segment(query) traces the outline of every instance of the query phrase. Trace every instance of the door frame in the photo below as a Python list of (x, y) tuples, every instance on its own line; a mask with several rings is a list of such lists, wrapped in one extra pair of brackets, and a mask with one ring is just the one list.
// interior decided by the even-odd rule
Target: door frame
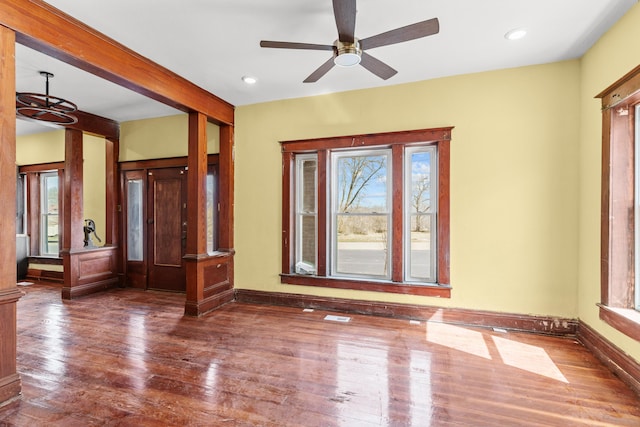
[[(148, 216), (147, 195), (149, 180), (149, 173), (156, 169), (177, 168), (187, 168), (187, 156), (159, 159), (155, 159), (119, 162), (118, 166), (120, 179), (120, 187), (119, 191), (121, 204), (117, 206), (120, 235), (119, 257), (120, 261), (122, 278), (121, 282), (123, 286), (146, 290), (149, 289), (148, 282), (149, 257), (148, 250), (148, 225), (146, 220)], [(127, 261), (127, 196), (126, 187), (127, 177), (137, 177), (142, 179), (144, 189), (142, 214), (145, 219), (143, 223), (143, 262)], [(220, 225), (218, 218), (220, 207), (218, 203), (219, 185), (219, 180), (215, 179), (215, 197), (214, 202), (217, 209), (214, 209), (214, 222), (217, 228), (214, 234), (217, 239), (220, 234)], [(207, 159), (209, 173), (218, 174), (219, 154), (208, 154)], [(189, 202), (187, 198), (187, 210), (189, 207)]]

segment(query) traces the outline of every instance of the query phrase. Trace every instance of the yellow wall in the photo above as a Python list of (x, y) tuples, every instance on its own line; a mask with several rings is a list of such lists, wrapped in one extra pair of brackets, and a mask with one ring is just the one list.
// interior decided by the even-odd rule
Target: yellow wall
[[(98, 235), (102, 240), (105, 235), (105, 214), (106, 210), (105, 199), (105, 144), (104, 139), (85, 134), (83, 140), (83, 155), (84, 159), (83, 170), (84, 181), (83, 204), (83, 210), (84, 218), (90, 218), (95, 221)], [(64, 130), (53, 131), (21, 136), (17, 138), (16, 149), (16, 161), (18, 165), (38, 164), (64, 161), (64, 141), (65, 137)], [(94, 239), (95, 245), (101, 245), (98, 241)]]
[(633, 340), (618, 332), (599, 319), (596, 305), (600, 300), (600, 201), (601, 175), (601, 102), (595, 96), (634, 68), (640, 64), (640, 50), (637, 42), (640, 38), (640, 5), (635, 5), (581, 60), (581, 126), (579, 156), (580, 197), (579, 202), (579, 288), (578, 297), (580, 318), (640, 362), (640, 343)]
[[(453, 77), (396, 86), (245, 106), (236, 108), (236, 260), (236, 284), (238, 288), (418, 304), (460, 307), (492, 311), (576, 317), (577, 271), (578, 140), (579, 130), (579, 61), (573, 61)], [(445, 299), (283, 285), (279, 281), (281, 254), (281, 156), (278, 141), (286, 140), (436, 127), (454, 126), (451, 147), (451, 271), (452, 299)]]
[(17, 137), (16, 146), (16, 163), (20, 165), (37, 164), (64, 161), (65, 154), (64, 151), (64, 130), (55, 130), (51, 131), (21, 136)]
[(106, 150), (104, 138), (100, 138), (85, 134), (83, 137), (83, 155), (84, 159), (83, 170), (83, 214), (85, 219), (93, 219), (96, 224), (96, 231), (98, 236), (102, 240), (102, 244), (92, 236), (95, 246), (104, 246), (106, 219)]
[[(188, 156), (188, 117), (185, 113), (179, 115), (125, 122), (121, 123), (120, 146), (120, 161), (128, 161), (148, 159), (177, 157)], [(208, 146), (207, 153), (219, 153), (219, 127), (208, 122), (207, 130)]]

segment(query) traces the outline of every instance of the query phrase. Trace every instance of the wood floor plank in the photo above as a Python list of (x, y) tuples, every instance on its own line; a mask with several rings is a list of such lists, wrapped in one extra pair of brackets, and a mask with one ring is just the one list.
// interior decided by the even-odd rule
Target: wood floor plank
[(119, 289), (71, 301), (61, 301), (59, 288), (37, 283), (24, 288), (26, 295), (18, 302), (18, 368), (23, 384), (23, 398), (0, 409), (0, 426), (337, 426), (640, 426), (640, 399), (574, 339), (512, 333), (430, 322), (410, 324), (408, 320), (352, 315), (347, 323), (327, 321), (325, 311), (304, 312), (300, 309), (232, 303), (202, 318), (183, 318), (184, 295)]

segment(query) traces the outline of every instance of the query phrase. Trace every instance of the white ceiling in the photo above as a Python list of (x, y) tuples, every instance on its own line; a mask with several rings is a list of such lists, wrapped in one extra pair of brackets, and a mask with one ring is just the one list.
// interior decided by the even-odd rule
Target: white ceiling
[[(331, 56), (331, 52), (259, 48), (260, 40), (332, 44), (337, 36), (331, 0), (113, 0), (93, 1), (71, 0), (47, 0), (47, 2), (236, 106), (268, 101), (404, 83), (453, 75), (552, 62), (579, 57), (638, 0), (359, 0), (355, 35), (360, 39), (437, 16), (441, 32), (432, 36), (399, 44), (372, 49), (367, 52), (396, 69), (399, 73), (385, 82), (360, 66), (349, 68), (335, 67), (315, 84), (301, 82)], [(42, 69), (56, 74), (50, 82), (50, 94), (74, 101), (81, 110), (120, 121), (176, 114), (175, 110), (22, 46), (17, 46), (17, 91), (44, 92), (45, 79), (37, 73)], [(507, 41), (503, 35), (513, 28), (527, 28), (528, 36), (520, 41)], [(18, 134), (45, 130), (26, 121), (18, 120)], [(245, 74), (258, 78), (257, 84), (248, 87), (241, 79)]]

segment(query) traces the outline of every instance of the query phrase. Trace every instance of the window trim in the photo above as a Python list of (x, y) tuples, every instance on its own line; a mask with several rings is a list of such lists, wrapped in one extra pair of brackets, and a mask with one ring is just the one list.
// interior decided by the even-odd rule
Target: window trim
[(635, 217), (629, 212), (634, 212), (635, 174), (635, 146), (633, 129), (635, 125), (635, 106), (640, 104), (640, 65), (595, 97), (602, 99), (602, 150), (601, 229), (601, 301), (598, 305), (600, 319), (619, 331), (636, 340), (640, 340), (638, 329), (640, 325), (640, 319), (635, 308)]
[[(303, 208), (304, 188), (295, 188), (295, 199), (297, 202), (294, 208), (294, 234), (298, 234), (302, 233), (303, 227), (303, 217), (310, 216), (314, 218), (315, 227), (314, 228), (314, 246), (316, 271), (318, 261), (317, 252), (318, 254), (317, 243), (318, 200), (317, 183), (318, 159), (316, 153), (304, 154), (296, 156), (295, 161), (296, 176), (293, 182), (301, 182), (304, 178), (304, 171), (302, 166), (305, 162), (312, 161), (316, 163), (316, 167), (314, 173), (314, 207), (313, 211), (306, 212)], [(293, 269), (297, 268), (297, 262), (305, 262), (303, 259), (303, 248), (300, 242), (296, 239), (293, 258)]]
[[(283, 161), (282, 192), (282, 242), (281, 283), (288, 284), (428, 296), (450, 298), (450, 144), (452, 127), (372, 134), (355, 135), (280, 142)], [(316, 268), (316, 276), (297, 275), (293, 271), (295, 241), (292, 241), (295, 232), (293, 203), (294, 179), (293, 173), (295, 155), (309, 153), (317, 153), (317, 177), (318, 195), (327, 191), (328, 174), (331, 151), (356, 148), (378, 148), (387, 147), (392, 150), (391, 176), (393, 180), (402, 180), (404, 163), (403, 147), (417, 144), (435, 146), (437, 150), (438, 191), (437, 254), (436, 283), (428, 284), (402, 281), (404, 265), (404, 244), (402, 238), (393, 239), (391, 243), (393, 252), (391, 281), (356, 279), (328, 276), (327, 256), (319, 256)], [(327, 197), (318, 197), (317, 254), (327, 254), (327, 239), (319, 237), (326, 236), (329, 231), (327, 224)], [(403, 191), (392, 193), (392, 214), (395, 218), (404, 216)], [(392, 224), (394, 236), (403, 236), (401, 225), (405, 218)]]

